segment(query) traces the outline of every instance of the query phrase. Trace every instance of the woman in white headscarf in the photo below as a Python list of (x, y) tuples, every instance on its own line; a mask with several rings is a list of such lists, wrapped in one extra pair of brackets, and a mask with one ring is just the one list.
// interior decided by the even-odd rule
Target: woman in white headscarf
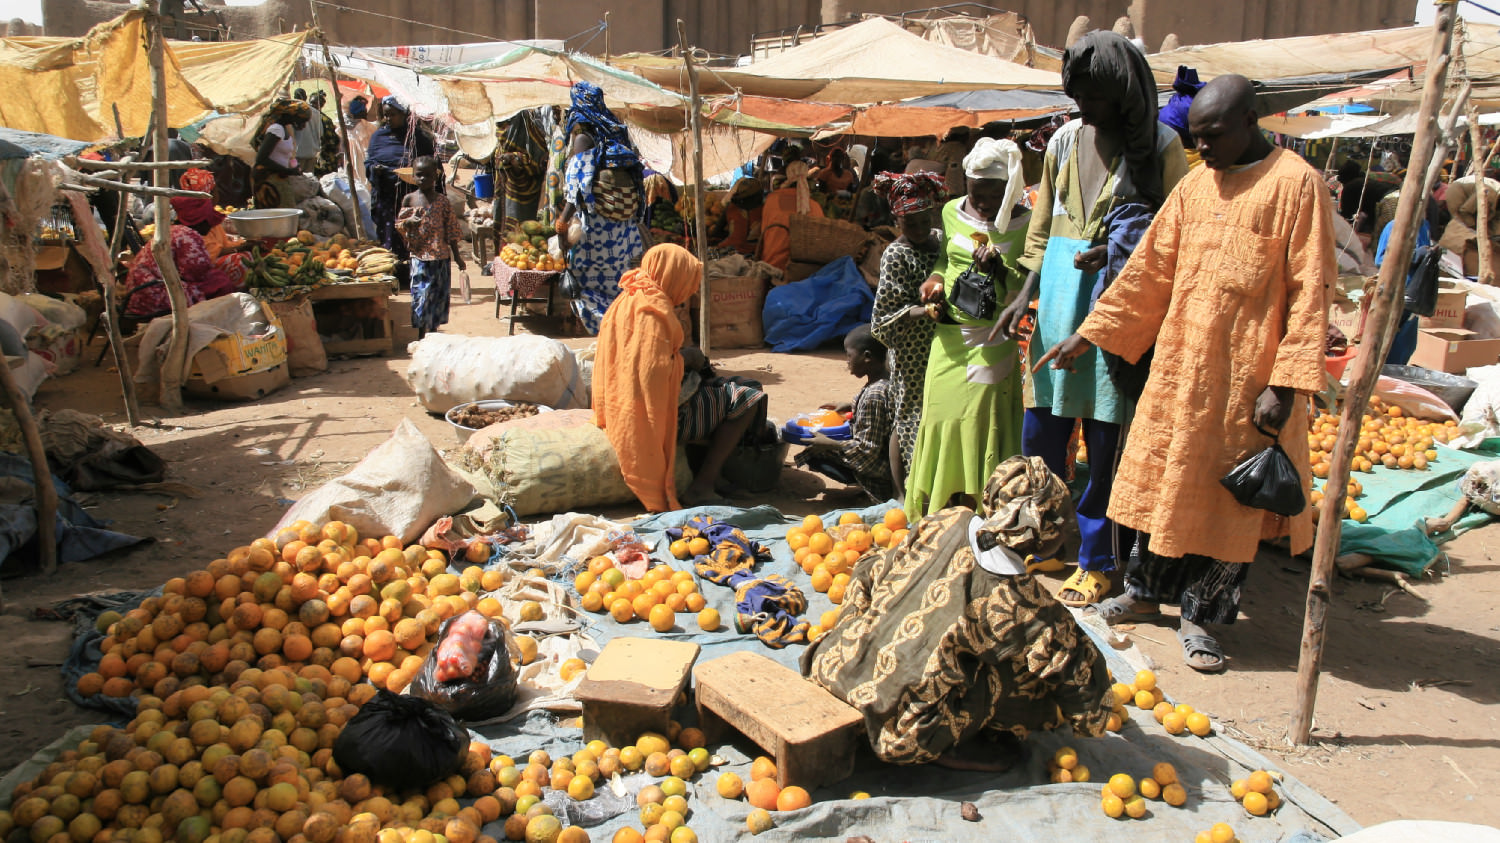
[(760, 259), (784, 271), (790, 261), (790, 240), (789, 227), (793, 214), (805, 214), (815, 217), (823, 217), (824, 213), (820, 205), (810, 198), (809, 167), (804, 161), (794, 160), (787, 164), (782, 186), (766, 197), (762, 210), (762, 232), (760, 244)]
[[(967, 194), (945, 204), (942, 214), (943, 241), (936, 266), (921, 292), (936, 325), (925, 377), (921, 420), (907, 478), (905, 508), (910, 521), (954, 505), (974, 506), (996, 465), (1021, 451), (1021, 374), (1018, 344), (1011, 337), (990, 338), (997, 318), (1022, 285), (1015, 263), (1023, 248), (1029, 212), (1022, 204), (1025, 192), (1021, 150), (1010, 140), (983, 138), (964, 159)], [(995, 293), (990, 308), (976, 307), (961, 286), (971, 291), (987, 286)], [(959, 278), (972, 268), (968, 279), (978, 283), (962, 285)]]

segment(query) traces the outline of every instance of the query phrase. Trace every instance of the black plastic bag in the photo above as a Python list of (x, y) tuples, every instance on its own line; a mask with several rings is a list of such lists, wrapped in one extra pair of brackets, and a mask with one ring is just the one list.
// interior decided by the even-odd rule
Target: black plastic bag
[(1434, 244), (1420, 248), (1414, 254), (1405, 288), (1404, 299), (1404, 310), (1415, 315), (1431, 317), (1436, 309), (1439, 290), (1440, 264), (1445, 251), (1443, 247)]
[(1220, 482), (1242, 505), (1265, 510), (1284, 516), (1293, 516), (1302, 512), (1306, 505), (1301, 478), (1295, 466), (1277, 441), (1269, 447), (1244, 460), (1223, 477)]
[(454, 621), (463, 615), (457, 615), (444, 621), (439, 630), (438, 643), (427, 656), (408, 690), (409, 694), (420, 697), (441, 708), (460, 720), (475, 721), (501, 716), (513, 707), (517, 694), (518, 675), (506, 645), (504, 625), (495, 620), (489, 620), (474, 671), (470, 676), (441, 681), (436, 678), (438, 652)]
[(345, 726), (333, 746), (333, 758), (343, 772), (364, 774), (375, 784), (395, 790), (421, 789), (458, 771), (466, 758), (469, 744), (468, 732), (457, 723), (452, 715), (417, 697), (398, 695), (382, 689)]

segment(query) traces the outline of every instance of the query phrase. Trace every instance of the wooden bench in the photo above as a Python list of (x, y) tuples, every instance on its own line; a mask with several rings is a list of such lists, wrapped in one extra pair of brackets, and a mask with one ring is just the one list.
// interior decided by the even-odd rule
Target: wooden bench
[(696, 696), (700, 725), (710, 742), (721, 737), (726, 726), (735, 728), (773, 756), (777, 765), (777, 784), (782, 787), (793, 784), (809, 789), (843, 780), (853, 772), (857, 748), (865, 738), (863, 719), (859, 712), (794, 671), (758, 654), (738, 652), (700, 664), (695, 671)]
[(673, 707), (685, 688), (700, 649), (696, 643), (626, 637), (612, 640), (603, 649), (575, 690), (574, 695), (583, 705), (584, 740), (602, 740), (614, 747), (631, 746), (643, 732), (667, 733)]

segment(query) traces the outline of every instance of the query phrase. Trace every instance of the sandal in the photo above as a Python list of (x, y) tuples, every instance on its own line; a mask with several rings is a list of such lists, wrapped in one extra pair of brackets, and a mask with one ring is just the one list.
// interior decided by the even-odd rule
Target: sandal
[(1057, 573), (1062, 571), (1067, 567), (1061, 558), (1041, 559), (1035, 556), (1029, 556), (1026, 562), (1026, 573), (1030, 574), (1043, 573)]
[[(1064, 582), (1057, 594), (1057, 599), (1066, 606), (1080, 608), (1095, 604), (1110, 590), (1111, 584), (1109, 577), (1101, 572), (1087, 571), (1080, 568)], [(1072, 598), (1062, 596), (1069, 590), (1083, 596)]]
[(1125, 623), (1157, 622), (1163, 618), (1159, 611), (1147, 612), (1137, 612), (1132, 609), (1132, 603), (1122, 596), (1107, 599), (1084, 608), (1082, 613), (1085, 617), (1096, 616), (1102, 619), (1109, 626)]
[(1221, 647), (1213, 637), (1205, 634), (1183, 634), (1179, 632), (1178, 636), (1181, 643), (1185, 663), (1194, 670), (1205, 673), (1216, 673), (1225, 670), (1226, 660)]

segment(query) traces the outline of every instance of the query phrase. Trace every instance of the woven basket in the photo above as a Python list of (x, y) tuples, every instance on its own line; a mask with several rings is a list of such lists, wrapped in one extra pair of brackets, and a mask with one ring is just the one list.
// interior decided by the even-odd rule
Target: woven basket
[(798, 214), (794, 214), (788, 227), (790, 240), (790, 257), (792, 261), (825, 264), (845, 255), (852, 257), (856, 263), (861, 260), (869, 240), (869, 234), (859, 225), (844, 221)]

